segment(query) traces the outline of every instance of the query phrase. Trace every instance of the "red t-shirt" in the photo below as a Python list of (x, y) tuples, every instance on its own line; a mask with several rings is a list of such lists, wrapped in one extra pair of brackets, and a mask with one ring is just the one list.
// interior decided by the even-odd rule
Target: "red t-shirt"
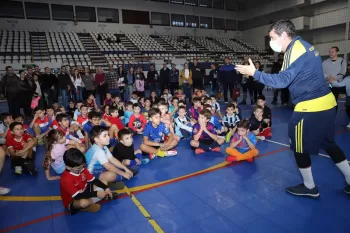
[(104, 105), (109, 105), (110, 107), (113, 103), (113, 99), (111, 98), (109, 99), (105, 98), (104, 103)]
[(50, 129), (57, 129), (59, 126), (58, 122), (56, 121), (58, 120), (53, 120), (51, 124), (50, 125)]
[(87, 186), (87, 183), (92, 181), (96, 178), (86, 169), (84, 169), (80, 174), (76, 174), (68, 171), (69, 170), (65, 170), (62, 174), (60, 180), (60, 192), (64, 207), (67, 208), (72, 201), (74, 197), (80, 193), (84, 192)]
[(87, 114), (85, 118), (81, 115), (79, 115), (77, 119), (77, 122), (82, 126), (86, 123), (88, 122), (88, 116)]
[(94, 108), (95, 106), (95, 101), (93, 100), (90, 101), (92, 102), (88, 102), (88, 100), (86, 100), (86, 106), (89, 108)]
[[(6, 136), (6, 141), (10, 141), (13, 140), (14, 136), (12, 133), (13, 132), (8, 131), (7, 135)], [(29, 134), (28, 131), (28, 125), (24, 124), (23, 123), (24, 133), (25, 134)]]
[(143, 114), (138, 115), (140, 116), (135, 116), (134, 113), (130, 118), (128, 125), (128, 128), (130, 128), (135, 131), (138, 129), (144, 129), (147, 123), (147, 121)]
[(118, 130), (124, 129), (125, 127), (122, 123), (120, 119), (118, 118), (120, 117), (114, 117), (110, 116), (106, 119), (112, 124), (115, 124), (118, 128)]
[(41, 130), (41, 132), (45, 132), (49, 129), (50, 123), (50, 118), (47, 116), (45, 116), (44, 119), (37, 118), (35, 121), (35, 124), (36, 122), (39, 126)]
[(102, 117), (102, 119), (106, 119), (109, 120), (107, 119), (111, 116), (109, 114), (108, 116), (105, 112)]
[(23, 149), (29, 140), (33, 139), (32, 138), (29, 134), (23, 134), (22, 138), (19, 140), (15, 139), (14, 135), (13, 134), (11, 135), (13, 136), (6, 140), (6, 146), (9, 148), (13, 147), (15, 151), (18, 151), (23, 150)]
[(57, 128), (57, 130), (61, 131), (61, 133), (62, 131), (65, 136), (66, 138), (69, 134), (69, 127), (68, 127), (65, 129), (59, 125)]

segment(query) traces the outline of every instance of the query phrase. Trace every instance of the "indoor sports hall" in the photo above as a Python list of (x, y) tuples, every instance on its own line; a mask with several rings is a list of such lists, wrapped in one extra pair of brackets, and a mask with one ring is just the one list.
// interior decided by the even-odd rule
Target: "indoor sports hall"
[[(27, 92), (18, 92), (11, 100), (8, 94), (11, 89), (7, 83), (9, 76), (9, 67), (21, 80), (23, 71), (31, 77), (30, 68), (39, 73), (61, 77), (63, 67), (70, 67), (73, 71), (88, 68), (93, 76), (101, 68), (106, 74), (122, 67), (130, 72), (130, 67), (139, 68), (145, 76), (154, 69), (160, 73), (164, 65), (178, 71), (186, 70), (185, 66), (192, 67), (195, 59), (203, 73), (200, 90), (215, 98), (220, 107), (218, 114), (224, 116), (231, 100), (237, 103), (241, 120), (252, 118), (258, 104), (241, 78), (231, 90), (230, 82), (218, 82), (217, 88), (213, 86), (212, 72), (214, 63), (219, 73), (227, 60), (234, 66), (238, 66), (247, 58), (260, 63), (262, 72), (272, 73), (280, 55), (270, 48), (269, 26), (279, 19), (290, 19), (295, 26), (296, 34), (312, 45), (323, 62), (329, 59), (333, 65), (341, 58), (340, 66), (345, 68), (339, 80), (323, 71), (331, 94), (335, 94), (332, 80), (341, 83), (350, 78), (350, 0), (162, 0), (119, 0), (81, 1), (23, 0), (0, 2), (0, 70), (2, 93), (6, 90), (8, 95), (0, 97), (0, 139), (5, 139), (3, 133), (12, 131), (3, 118), (8, 113), (15, 119), (15, 108), (19, 108), (30, 133), (34, 139), (36, 133), (30, 125), (36, 110), (21, 104)], [(35, 161), (36, 175), (19, 174), (13, 169), (11, 152), (7, 151), (4, 165), (0, 171), (0, 233), (10, 232), (41, 233), (79, 232), (148, 233), (304, 233), (312, 232), (327, 233), (350, 233), (349, 196), (343, 189), (347, 185), (343, 174), (334, 164), (331, 158), (323, 148), (318, 154), (311, 154), (312, 176), (320, 194), (319, 198), (299, 197), (286, 192), (286, 188), (304, 182), (290, 147), (292, 140), (288, 137), (289, 124), (294, 111), (293, 94), (265, 85), (260, 91), (266, 99), (265, 105), (271, 109), (271, 136), (257, 138), (255, 147), (259, 152), (251, 163), (246, 160), (227, 162), (226, 148), (232, 144), (228, 141), (220, 146), (220, 152), (211, 150), (200, 154), (190, 145), (191, 138), (179, 140), (175, 148), (177, 155), (165, 158), (157, 156), (148, 163), (139, 165), (136, 175), (129, 180), (124, 179), (125, 188), (111, 191), (120, 194), (116, 200), (99, 200), (101, 209), (95, 213), (81, 211), (73, 215), (62, 204), (60, 180), (48, 180), (43, 167), (47, 141), (35, 147)], [(338, 87), (335, 126), (335, 141), (350, 162), (350, 81), (345, 88)], [(40, 88), (47, 107), (57, 103), (68, 111), (71, 100), (68, 93), (62, 94), (62, 87), (53, 84), (52, 88)], [(96, 109), (104, 109), (105, 104), (98, 89), (94, 92)], [(140, 148), (145, 135), (133, 135), (133, 146), (135, 150)], [(295, 137), (300, 146), (304, 139), (302, 131)], [(123, 94), (123, 102), (127, 89), (122, 89), (119, 82), (118, 96)], [(151, 84), (142, 91), (148, 97), (152, 89)], [(82, 100), (90, 93), (85, 85)], [(192, 107), (190, 99), (187, 103), (185, 98), (186, 111)], [(3, 188), (8, 189), (8, 193), (1, 194)], [(162, 93), (157, 92), (157, 98), (162, 98)], [(329, 124), (326, 120), (319, 127)], [(228, 97), (221, 93), (226, 89)], [(293, 93), (295, 88), (289, 88), (289, 92)], [(332, 60), (332, 51), (337, 55)], [(159, 91), (159, 86), (153, 86)]]

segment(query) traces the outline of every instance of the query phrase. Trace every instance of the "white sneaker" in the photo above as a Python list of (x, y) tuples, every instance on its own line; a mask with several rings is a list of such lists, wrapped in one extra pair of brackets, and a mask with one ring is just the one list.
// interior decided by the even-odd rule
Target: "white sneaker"
[(170, 150), (166, 152), (166, 156), (173, 156), (177, 155), (177, 151), (175, 150)]
[(23, 174), (22, 173), (22, 167), (20, 166), (16, 166), (15, 169), (15, 173), (19, 175)]
[(0, 196), (7, 195), (11, 190), (7, 188), (1, 187), (0, 188)]
[(257, 136), (256, 138), (263, 141), (264, 139), (265, 141), (265, 137), (263, 136)]
[(346, 126), (349, 128), (350, 128), (350, 123)]

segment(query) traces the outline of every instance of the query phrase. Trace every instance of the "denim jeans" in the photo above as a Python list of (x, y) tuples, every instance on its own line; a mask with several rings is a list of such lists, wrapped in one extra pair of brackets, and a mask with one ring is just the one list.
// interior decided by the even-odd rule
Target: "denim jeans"
[(134, 89), (133, 85), (126, 85), (125, 87), (124, 98), (126, 102), (130, 100), (131, 98), (132, 93)]
[(120, 96), (120, 92), (119, 88), (115, 89), (109, 89), (109, 93), (113, 96)]
[(79, 100), (83, 101), (83, 88), (81, 86), (77, 86), (77, 100)]
[(62, 104), (61, 102), (62, 106), (67, 107), (68, 106), (67, 99), (67, 90), (65, 89), (61, 89)]

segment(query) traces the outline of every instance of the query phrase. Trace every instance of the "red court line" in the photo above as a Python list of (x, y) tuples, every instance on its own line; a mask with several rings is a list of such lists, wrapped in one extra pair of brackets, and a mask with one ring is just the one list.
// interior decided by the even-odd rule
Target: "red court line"
[[(239, 164), (242, 162), (234, 162), (236, 163), (227, 164), (226, 166), (220, 167), (210, 170), (202, 171), (189, 176), (167, 182), (147, 188), (133, 192), (133, 194), (141, 193), (142, 192), (156, 188), (167, 185), (168, 184), (174, 183), (194, 177), (224, 168), (234, 166)], [(17, 229), (21, 228), (38, 223), (51, 219), (68, 214), (70, 213), (66, 211), (65, 211), (54, 214), (46, 216), (38, 219), (33, 220), (23, 223), (16, 225), (0, 230), (0, 233), (3, 233), (11, 231)], [(268, 152), (259, 156), (257, 156), (258, 158), (271, 155), (274, 154), (287, 150), (289, 150), (289, 147), (282, 147), (282, 148)], [(127, 194), (121, 194), (118, 199), (124, 198), (128, 196)], [(102, 201), (101, 205), (109, 201)]]

